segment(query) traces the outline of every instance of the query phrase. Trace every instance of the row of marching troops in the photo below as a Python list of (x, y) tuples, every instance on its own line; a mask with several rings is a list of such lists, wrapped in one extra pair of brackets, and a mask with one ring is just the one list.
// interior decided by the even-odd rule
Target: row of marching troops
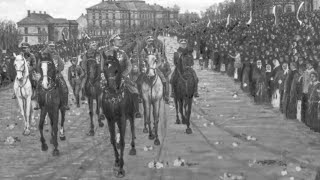
[[(251, 97), (253, 97), (256, 104), (262, 104), (271, 106), (280, 110), (287, 119), (298, 120), (302, 122), (313, 131), (320, 132), (320, 119), (319, 115), (320, 91), (319, 75), (320, 71), (320, 12), (310, 12), (300, 13), (299, 19), (295, 13), (290, 13), (284, 14), (276, 19), (272, 14), (266, 16), (248, 20), (250, 18), (242, 19), (236, 18), (236, 19), (212, 23), (207, 21), (198, 22), (195, 26), (184, 26), (183, 29), (190, 29), (190, 32), (194, 34), (195, 41), (194, 46), (197, 51), (195, 58), (199, 57), (204, 68), (208, 68), (209, 58), (211, 61), (211, 66), (212, 70), (225, 74), (233, 78), (235, 82), (240, 83), (240, 88)], [(194, 31), (194, 27), (198, 28)]]
[[(140, 73), (146, 73), (147, 64), (145, 60), (148, 55), (156, 55), (158, 61), (156, 71), (162, 82), (164, 87), (164, 100), (169, 105), (169, 100), (170, 82), (169, 77), (171, 73), (171, 68), (165, 52), (165, 43), (158, 39), (160, 32), (153, 29), (143, 36), (141, 33), (137, 33), (125, 36), (126, 39), (123, 42), (123, 36), (118, 34), (113, 35), (103, 43), (99, 41), (87, 38), (86, 43), (75, 45), (72, 43), (65, 42), (61, 48), (57, 48), (57, 44), (51, 41), (45, 46), (31, 46), (27, 43), (21, 43), (23, 55), (29, 66), (30, 76), (29, 76), (34, 92), (37, 92), (38, 85), (37, 82), (40, 77), (40, 58), (41, 54), (48, 53), (52, 55), (56, 70), (59, 85), (63, 90), (63, 109), (69, 110), (68, 98), (69, 92), (66, 82), (62, 74), (66, 61), (70, 59), (71, 65), (68, 70), (68, 80), (74, 93), (77, 107), (80, 107), (80, 96), (82, 95), (81, 100), (84, 100), (86, 92), (84, 86), (88, 75), (87, 60), (95, 60), (99, 66), (96, 68), (102, 73), (105, 64), (104, 61), (107, 59), (114, 59), (120, 62), (122, 69), (122, 75), (125, 83), (129, 89), (135, 96), (135, 116), (138, 118), (142, 117), (139, 111), (140, 94), (136, 85), (140, 82)], [(175, 55), (175, 63), (183, 57), (191, 52), (188, 46), (188, 38), (184, 36), (179, 39), (180, 47)], [(99, 77), (101, 80), (101, 86), (103, 86), (106, 77), (101, 73)], [(36, 100), (38, 94), (34, 93), (33, 99)], [(194, 94), (198, 98), (197, 86)], [(193, 71), (194, 78), (197, 79), (196, 73)], [(172, 78), (171, 83), (175, 83), (175, 78)], [(38, 110), (40, 106), (37, 106), (33, 109)], [(193, 60), (191, 58), (190, 63), (193, 64)], [(173, 77), (177, 74), (173, 72)], [(173, 92), (170, 97), (174, 97)], [(14, 94), (12, 98), (16, 98)], [(83, 93), (80, 95), (80, 90)], [(178, 57), (178, 51), (180, 55)]]

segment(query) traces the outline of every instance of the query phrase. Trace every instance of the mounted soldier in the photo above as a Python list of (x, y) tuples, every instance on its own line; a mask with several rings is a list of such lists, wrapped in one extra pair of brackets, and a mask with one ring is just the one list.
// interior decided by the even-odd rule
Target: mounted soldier
[(63, 107), (65, 110), (70, 110), (69, 106), (68, 105), (68, 94), (69, 94), (67, 85), (65, 80), (64, 79), (62, 74), (61, 74), (64, 68), (64, 62), (63, 62), (55, 48), (55, 44), (52, 40), (48, 43), (48, 47), (41, 53), (50, 53), (56, 68), (56, 77), (62, 90), (63, 94), (62, 94), (64, 102), (62, 103), (64, 104)]
[(188, 48), (188, 42), (186, 38), (182, 37), (179, 41), (180, 46), (177, 51), (177, 52), (174, 53), (174, 62), (175, 68), (173, 73), (171, 77), (171, 81), (170, 82), (172, 86), (172, 92), (171, 97), (175, 98), (174, 90), (174, 86), (176, 83), (178, 74), (177, 73), (177, 68), (179, 68), (181, 74), (182, 73), (181, 70), (182, 63), (186, 65), (186, 67), (191, 67), (188, 69), (192, 71), (191, 72), (195, 81), (194, 97), (199, 97), (198, 90), (198, 83), (199, 81), (197, 76), (196, 73), (192, 67), (194, 64), (193, 58), (192, 55), (192, 49)]
[(101, 78), (104, 84), (105, 80), (104, 69), (107, 65), (109, 61), (119, 61), (121, 66), (122, 72), (122, 80), (125, 84), (125, 85), (129, 90), (130, 92), (134, 94), (134, 101), (135, 117), (137, 118), (141, 118), (141, 115), (139, 111), (139, 107), (138, 96), (139, 94), (136, 83), (130, 80), (129, 75), (132, 69), (132, 66), (131, 61), (128, 57), (126, 53), (120, 48), (122, 45), (122, 40), (119, 34), (115, 34), (109, 39), (110, 46), (107, 51), (102, 52), (103, 58), (101, 58)]
[[(146, 39), (146, 46), (142, 49), (141, 56), (140, 56), (143, 60), (147, 58), (148, 55), (154, 55), (156, 56), (160, 66), (162, 62), (162, 59), (166, 58), (164, 56), (165, 52), (164, 54), (163, 44), (160, 40), (156, 39), (152, 36), (148, 36)], [(164, 88), (164, 99), (167, 104), (169, 103), (169, 92), (168, 94), (169, 89), (169, 85), (166, 78), (163, 73), (159, 68), (156, 68), (156, 71), (160, 78), (163, 84)], [(139, 79), (138, 82), (139, 84)]]
[(85, 74), (82, 68), (78, 65), (78, 61), (77, 57), (73, 57), (71, 60), (72, 66), (69, 67), (68, 72), (68, 79), (71, 86), (76, 99), (77, 108), (78, 107), (80, 107), (80, 95), (79, 95), (81, 87), (81, 82), (85, 75)]

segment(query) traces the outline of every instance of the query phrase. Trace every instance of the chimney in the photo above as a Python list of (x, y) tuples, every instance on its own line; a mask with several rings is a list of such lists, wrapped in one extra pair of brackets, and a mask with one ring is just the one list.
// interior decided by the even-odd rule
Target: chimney
[(44, 14), (46, 14), (46, 11), (44, 11)]
[(39, 14), (42, 14), (42, 11), (39, 11)]
[(28, 13), (28, 17), (30, 17), (31, 13), (31, 11), (29, 10), (26, 12)]

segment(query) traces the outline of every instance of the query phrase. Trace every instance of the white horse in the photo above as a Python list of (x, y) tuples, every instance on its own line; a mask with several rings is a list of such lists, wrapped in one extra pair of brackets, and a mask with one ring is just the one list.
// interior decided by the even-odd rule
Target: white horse
[(29, 71), (27, 62), (23, 56), (14, 54), (15, 59), (14, 64), (15, 69), (17, 73), (16, 74), (16, 78), (14, 84), (14, 91), (18, 101), (20, 108), (21, 113), (23, 117), (25, 124), (23, 135), (27, 136), (30, 135), (30, 118), (32, 122), (32, 125), (36, 125), (34, 118), (33, 110), (32, 106), (32, 102), (31, 98), (33, 93), (31, 83), (29, 79)]

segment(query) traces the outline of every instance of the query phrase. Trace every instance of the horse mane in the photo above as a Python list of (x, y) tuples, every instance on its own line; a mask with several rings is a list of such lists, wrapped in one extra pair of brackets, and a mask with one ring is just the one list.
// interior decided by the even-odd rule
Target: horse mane
[(25, 72), (25, 77), (28, 77), (29, 75), (29, 70), (26, 59), (21, 55), (22, 57), (23, 62), (24, 60)]

